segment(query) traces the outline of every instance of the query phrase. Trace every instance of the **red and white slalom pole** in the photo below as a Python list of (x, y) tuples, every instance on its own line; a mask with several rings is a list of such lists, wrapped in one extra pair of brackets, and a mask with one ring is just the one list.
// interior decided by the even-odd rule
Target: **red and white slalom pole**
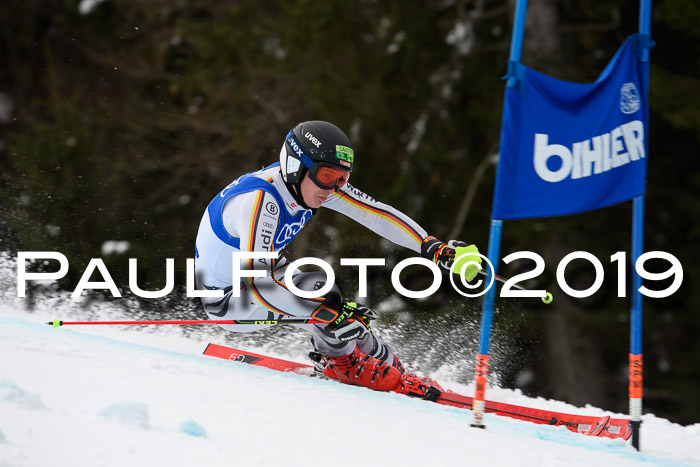
[(639, 450), (639, 433), (641, 424), (642, 408), (643, 376), (642, 354), (637, 355), (630, 353), (629, 356), (629, 405), (630, 423), (632, 427), (632, 444), (635, 449)]
[(477, 358), (475, 372), (475, 395), (473, 399), (473, 404), (472, 408), (473, 414), (473, 420), (472, 427), (481, 428), (485, 428), (483, 419), (485, 412), (485, 393), (488, 375), (489, 355), (477, 354)]

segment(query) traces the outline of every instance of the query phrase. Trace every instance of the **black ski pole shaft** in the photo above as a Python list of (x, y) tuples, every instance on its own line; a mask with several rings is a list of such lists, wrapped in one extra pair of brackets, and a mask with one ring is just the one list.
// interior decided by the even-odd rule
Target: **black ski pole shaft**
[(45, 324), (55, 327), (70, 325), (215, 325), (225, 324), (230, 325), (271, 325), (294, 324), (327, 324), (323, 322), (312, 318), (285, 318), (287, 319), (263, 320), (153, 320), (111, 321), (64, 321), (56, 319)]

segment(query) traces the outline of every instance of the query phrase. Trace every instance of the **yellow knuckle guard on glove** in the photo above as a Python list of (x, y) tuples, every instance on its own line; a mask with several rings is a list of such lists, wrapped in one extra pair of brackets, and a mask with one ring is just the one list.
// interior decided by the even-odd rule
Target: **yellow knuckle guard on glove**
[(480, 257), (478, 248), (474, 244), (466, 246), (457, 246), (455, 249), (455, 261), (453, 267), (452, 272), (456, 274), (463, 274), (466, 281), (471, 281), (478, 273), (481, 269), (482, 258)]

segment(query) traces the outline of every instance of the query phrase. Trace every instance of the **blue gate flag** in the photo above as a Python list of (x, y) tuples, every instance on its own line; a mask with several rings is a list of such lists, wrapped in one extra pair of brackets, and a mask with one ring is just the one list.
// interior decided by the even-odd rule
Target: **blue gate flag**
[(594, 83), (584, 84), (565, 81), (547, 76), (518, 63), (513, 64), (518, 86), (506, 88), (500, 147), (500, 157), (497, 171), (492, 218), (503, 220), (572, 214), (596, 209), (622, 202), (643, 194), (645, 190), (648, 141), (648, 63), (638, 59), (643, 47), (642, 36), (638, 34), (629, 37)]

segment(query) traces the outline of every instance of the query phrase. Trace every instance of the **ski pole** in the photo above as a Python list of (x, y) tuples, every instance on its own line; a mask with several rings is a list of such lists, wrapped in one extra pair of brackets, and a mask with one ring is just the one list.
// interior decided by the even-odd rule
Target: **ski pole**
[(293, 324), (328, 324), (316, 319), (310, 318), (287, 318), (289, 319), (265, 320), (165, 320), (143, 321), (64, 321), (55, 319), (46, 323), (55, 327), (70, 325), (211, 325), (215, 324), (240, 325), (270, 325)]
[[(541, 298), (542, 302), (546, 304), (550, 304), (553, 300), (553, 297), (551, 293), (545, 290), (546, 295)], [(527, 291), (531, 290), (516, 283), (514, 284), (510, 284), (511, 287), (521, 290)], [(509, 279), (503, 277), (495, 274), (494, 279), (502, 283), (506, 283)], [(488, 276), (486, 272), (480, 269), (478, 273), (484, 276)]]

